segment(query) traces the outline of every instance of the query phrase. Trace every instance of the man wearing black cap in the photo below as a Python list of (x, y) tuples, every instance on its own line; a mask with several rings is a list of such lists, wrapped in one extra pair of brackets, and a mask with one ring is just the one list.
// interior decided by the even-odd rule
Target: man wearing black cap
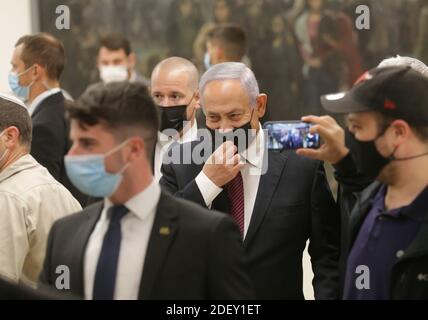
[[(316, 122), (312, 130), (322, 135), (326, 144), (318, 151), (298, 150), (298, 154), (329, 161), (337, 166), (338, 171), (342, 171), (342, 178), (347, 175), (342, 170), (346, 163), (354, 162), (359, 175), (377, 180), (361, 193), (353, 196), (353, 200), (348, 202), (348, 207), (342, 208), (344, 219), (350, 224), (344, 229), (342, 252), (343, 270), (343, 299), (428, 299), (428, 169), (428, 87), (428, 78), (408, 67), (391, 67), (389, 68), (378, 68), (364, 74), (350, 92), (324, 96), (322, 102), (325, 109), (333, 113), (348, 114), (348, 130), (345, 135), (333, 125), (325, 125), (333, 119), (327, 118), (306, 117), (305, 121)], [(350, 202), (355, 204), (352, 209)]]

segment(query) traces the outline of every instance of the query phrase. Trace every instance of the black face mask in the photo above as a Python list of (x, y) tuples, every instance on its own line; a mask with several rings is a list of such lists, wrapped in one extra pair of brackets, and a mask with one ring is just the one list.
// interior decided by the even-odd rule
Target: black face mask
[(354, 135), (348, 130), (346, 130), (346, 144), (349, 149), (359, 172), (369, 178), (376, 179), (378, 178), (382, 170), (389, 164), (394, 161), (402, 162), (428, 156), (428, 152), (419, 155), (402, 158), (396, 158), (395, 155), (397, 148), (396, 148), (389, 157), (385, 157), (380, 154), (376, 147), (375, 142), (385, 134), (386, 130), (373, 141), (363, 142), (356, 139)]
[(168, 129), (175, 129), (178, 133), (182, 131), (184, 126), (184, 122), (187, 121), (187, 105), (179, 105), (181, 106), (166, 107), (158, 106), (159, 113), (160, 117), (160, 131), (162, 132)]
[(348, 130), (346, 130), (346, 144), (349, 149), (358, 170), (362, 174), (369, 178), (376, 179), (384, 168), (390, 163), (395, 160), (393, 155), (395, 151), (391, 156), (387, 158), (381, 155), (376, 147), (375, 143), (383, 134), (379, 136), (373, 141), (363, 142), (356, 139), (354, 134), (353, 134)]
[(234, 129), (226, 133), (222, 133), (217, 130), (212, 129), (207, 127), (211, 135), (213, 151), (217, 150), (222, 144), (228, 141), (232, 141), (237, 148), (239, 153), (240, 153), (248, 149), (248, 148), (255, 139), (256, 135), (255, 130), (252, 129), (251, 124), (251, 120), (243, 126)]
[(158, 106), (158, 110), (160, 118), (160, 131), (162, 132), (168, 129), (173, 129), (180, 133), (184, 127), (184, 122), (188, 121), (187, 116), (187, 109), (194, 99), (196, 95), (193, 95), (191, 100), (190, 100), (189, 104), (185, 105), (180, 105), (168, 107)]

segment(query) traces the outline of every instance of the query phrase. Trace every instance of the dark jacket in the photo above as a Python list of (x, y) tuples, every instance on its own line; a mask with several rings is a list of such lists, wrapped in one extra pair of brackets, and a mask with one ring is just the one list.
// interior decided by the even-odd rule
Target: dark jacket
[(31, 155), (43, 166), (48, 169), (49, 173), (59, 182), (67, 188), (80, 203), (82, 205), (86, 204), (87, 197), (78, 191), (71, 183), (66, 173), (64, 163), (64, 157), (68, 152), (71, 146), (69, 135), (69, 123), (65, 117), (65, 107), (67, 102), (64, 97), (62, 91), (48, 97), (40, 103), (32, 115), (33, 133), (31, 148)]
[[(220, 213), (214, 213), (188, 202), (174, 198), (162, 192), (147, 250), (140, 288), (139, 299), (153, 299), (159, 300), (170, 299), (180, 300), (195, 299), (254, 299), (253, 287), (248, 277), (238, 229), (230, 218)], [(87, 208), (80, 213), (65, 218), (55, 223), (51, 230), (48, 240), (46, 257), (40, 277), (40, 284), (54, 287), (57, 276), (55, 272), (57, 267), (61, 265), (69, 266), (70, 271), (70, 293), (81, 297), (84, 296), (84, 256), (89, 238), (93, 231), (103, 209), (103, 203), (101, 202)], [(170, 231), (167, 235), (159, 231), (168, 227)]]
[[(342, 240), (341, 265), (341, 282), (343, 287), (347, 259), (362, 225), (370, 211), (372, 206), (372, 201), (379, 191), (382, 186), (379, 182), (374, 182), (360, 175), (357, 171), (351, 157), (349, 155), (335, 168), (337, 169), (336, 176), (340, 184), (339, 200), (340, 200), (342, 216), (342, 229), (343, 233)], [(427, 217), (419, 232), (403, 257), (394, 265), (391, 277), (391, 299), (428, 299), (428, 198), (427, 201)]]
[[(305, 158), (298, 157), (294, 152), (288, 154), (269, 152), (267, 173), (261, 176), (251, 221), (244, 244), (249, 261), (250, 275), (255, 285), (257, 298), (262, 299), (304, 299), (302, 285), (303, 281), (302, 256), (307, 240), (310, 240), (309, 252), (311, 256), (314, 275), (314, 289), (316, 299), (337, 299), (338, 279), (338, 267), (340, 232), (340, 217), (326, 179), (322, 163)], [(190, 164), (171, 164), (163, 166), (163, 177), (160, 182), (164, 189), (178, 196), (205, 206), (204, 200), (197, 186), (195, 179), (202, 169), (204, 165)], [(224, 190), (211, 205), (213, 209), (227, 213), (230, 211), (227, 194)], [(175, 147), (183, 150), (189, 150), (188, 144)], [(191, 149), (195, 148), (199, 142), (191, 142)]]
[(48, 288), (39, 289), (37, 290), (33, 288), (23, 284), (17, 284), (9, 281), (0, 277), (0, 300), (77, 300), (76, 298), (70, 295), (59, 293)]

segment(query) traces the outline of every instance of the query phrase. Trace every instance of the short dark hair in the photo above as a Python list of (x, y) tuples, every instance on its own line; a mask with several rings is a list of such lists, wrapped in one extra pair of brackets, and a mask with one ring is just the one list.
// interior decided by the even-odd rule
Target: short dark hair
[(111, 51), (115, 51), (123, 49), (128, 57), (131, 54), (132, 50), (131, 45), (129, 40), (122, 35), (118, 33), (111, 33), (106, 35), (101, 38), (99, 46), (99, 50), (103, 47), (104, 47)]
[(104, 126), (120, 139), (124, 140), (130, 136), (129, 130), (140, 130), (146, 144), (146, 152), (151, 162), (157, 138), (157, 134), (159, 130), (159, 122), (157, 109), (152, 99), (146, 86), (140, 83), (120, 82), (105, 84), (99, 83), (83, 94), (75, 103), (71, 104), (67, 107), (67, 115), (69, 119), (75, 119), (83, 129), (100, 124)]
[(65, 50), (63, 44), (60, 40), (49, 34), (45, 33), (40, 33), (33, 35), (27, 35), (20, 38), (17, 42), (15, 46), (16, 47), (23, 45), (23, 49), (21, 57), (27, 69), (35, 64), (38, 64), (46, 69), (47, 75), (51, 80), (59, 80), (64, 69), (65, 65)]
[(19, 130), (20, 135), (19, 140), (20, 144), (30, 147), (32, 139), (32, 123), (31, 118), (26, 108), (11, 101), (0, 97), (0, 132), (2, 132), (8, 128), (14, 126)]
[(242, 58), (245, 56), (247, 48), (247, 39), (245, 31), (238, 25), (234, 24), (225, 24), (216, 26), (209, 31), (207, 36), (207, 40), (212, 42), (221, 46), (224, 51), (229, 62), (241, 62)]

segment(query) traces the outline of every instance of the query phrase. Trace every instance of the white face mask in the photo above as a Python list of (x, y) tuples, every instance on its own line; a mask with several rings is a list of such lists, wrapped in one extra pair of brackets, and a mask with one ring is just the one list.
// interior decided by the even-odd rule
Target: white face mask
[(100, 76), (102, 81), (107, 84), (107, 83), (116, 82), (122, 82), (128, 80), (128, 70), (126, 66), (103, 66), (101, 67), (100, 68)]

